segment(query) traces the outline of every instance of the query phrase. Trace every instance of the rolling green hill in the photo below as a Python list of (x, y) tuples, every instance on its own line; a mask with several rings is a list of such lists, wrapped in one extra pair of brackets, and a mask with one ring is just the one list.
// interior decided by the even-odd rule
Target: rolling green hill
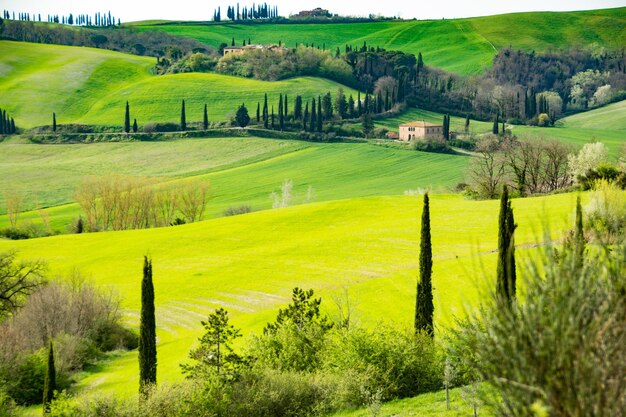
[(596, 43), (609, 48), (619, 48), (626, 44), (626, 8), (572, 12), (532, 12), (463, 19), (334, 24), (204, 24), (196, 22), (136, 22), (130, 25), (141, 30), (162, 30), (175, 35), (193, 38), (217, 48), (222, 42), (230, 45), (233, 36), (238, 44), (249, 38), (254, 43), (282, 43), (290, 47), (300, 44), (314, 44), (333, 50), (338, 47), (343, 51), (346, 44), (361, 46), (365, 40), (368, 45), (383, 47), (390, 50), (400, 50), (415, 54), (422, 52), (426, 64), (465, 75), (480, 73), (491, 64), (496, 49), (511, 45), (515, 48), (539, 51), (576, 46), (584, 46)]
[(626, 99), (600, 108), (570, 116), (560, 120), (558, 124), (566, 127), (573, 128), (598, 129), (603, 130), (613, 130), (626, 131)]
[[(75, 123), (123, 125), (125, 102), (130, 101), (131, 118), (137, 118), (139, 125), (149, 122), (178, 122), (180, 118), (181, 99), (186, 101), (187, 122), (202, 121), (204, 103), (209, 104), (209, 121), (223, 121), (234, 115), (237, 108), (245, 102), (251, 115), (256, 113), (257, 102), (262, 101), (265, 92), (277, 112), (279, 93), (287, 93), (293, 99), (297, 93), (307, 100), (330, 91), (334, 93), (340, 85), (320, 78), (304, 77), (275, 82), (267, 82), (208, 73), (194, 73), (154, 76), (149, 73), (154, 63), (153, 59), (96, 49), (0, 41), (0, 106), (14, 116), (19, 127), (27, 127), (52, 124), (52, 113), (56, 111), (58, 123)], [(346, 87), (347, 94), (357, 94)]]
[[(304, 203), (309, 185), (313, 191), (313, 201), (319, 201), (377, 195), (396, 195), (418, 188), (428, 188), (441, 192), (449, 192), (463, 178), (468, 156), (421, 153), (361, 143), (316, 144), (304, 142), (254, 138), (213, 138), (181, 140), (166, 142), (109, 143), (69, 145), (39, 145), (10, 141), (0, 144), (0, 185), (4, 190), (13, 189), (26, 194), (25, 210), (70, 203), (76, 187), (84, 176), (118, 174), (153, 178), (158, 182), (167, 182), (174, 186), (177, 180), (193, 176), (211, 184), (211, 198), (208, 204), (208, 217), (220, 216), (223, 210), (231, 205), (250, 204), (254, 210), (272, 208), (270, 193), (279, 190), (282, 182), (288, 179), (293, 181), (293, 204)], [(52, 228), (62, 231), (78, 216), (78, 206), (70, 204), (48, 209)], [(41, 221), (37, 212), (23, 214), (22, 220)], [(5, 212), (4, 197), (0, 192), (0, 214)], [(0, 216), (0, 227), (6, 226), (6, 216)]]
[[(420, 196), (376, 197), (317, 203), (212, 220), (175, 227), (135, 231), (69, 235), (23, 241), (0, 241), (0, 251), (15, 249), (22, 258), (42, 258), (48, 261), (51, 274), (65, 273), (76, 267), (101, 286), (113, 288), (123, 297), (122, 307), (127, 324), (138, 326), (142, 256), (147, 253), (153, 256), (158, 328), (159, 382), (180, 378), (179, 364), (202, 331), (199, 321), (215, 308), (223, 306), (231, 312), (234, 325), (241, 327), (246, 335), (259, 330), (287, 300), (293, 286), (313, 288), (323, 297), (325, 309), (332, 316), (335, 312), (331, 298), (347, 289), (356, 309), (354, 317), (365, 326), (382, 324), (409, 326), (412, 322), (415, 282), (418, 273), (419, 223), (422, 201)], [(479, 289), (491, 286), (496, 259), (498, 201), (468, 201), (459, 196), (433, 195), (431, 199), (431, 217), (434, 261), (433, 280), (436, 324), (439, 332), (476, 303)], [(513, 200), (517, 224), (516, 241), (519, 259), (538, 241), (546, 221), (555, 235), (570, 225), (576, 197), (572, 194)], [(80, 381), (78, 388), (135, 394), (137, 387), (137, 352), (128, 352), (115, 357), (98, 372)]]

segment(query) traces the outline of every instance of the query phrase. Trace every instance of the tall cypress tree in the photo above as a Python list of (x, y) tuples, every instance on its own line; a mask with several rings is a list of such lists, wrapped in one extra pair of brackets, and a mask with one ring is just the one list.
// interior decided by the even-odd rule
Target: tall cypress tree
[(208, 130), (209, 121), (208, 118), (208, 110), (206, 102), (204, 106), (203, 122), (203, 126), (204, 130)]
[(303, 131), (306, 131), (307, 129), (307, 121), (309, 117), (309, 105), (308, 100), (305, 105), (304, 115), (303, 116), (302, 121)]
[(464, 129), (465, 133), (467, 134), (469, 131), (470, 120), (469, 113), (466, 116), (465, 120)]
[(187, 130), (186, 120), (185, 103), (185, 102), (186, 101), (182, 100), (181, 109), (180, 124), (182, 132)]
[(430, 227), (429, 200), (427, 192), (424, 196), (424, 203), (421, 224), (420, 255), (419, 259), (420, 269), (420, 279), (417, 285), (415, 316), (415, 332), (423, 331), (433, 338), (434, 330), (433, 319), (434, 309), (432, 289), (432, 251)]
[(53, 112), (53, 132), (56, 132), (57, 128), (56, 113)]
[(282, 131), (284, 127), (284, 123), (283, 106), (283, 98), (282, 94), (280, 94), (278, 110), (278, 114), (279, 126), (280, 130)]
[(263, 118), (264, 126), (267, 130), (268, 126), (268, 115), (269, 117), (268, 110), (268, 104), (267, 93), (265, 93), (264, 99), (263, 114)]
[(129, 133), (131, 128), (129, 104), (127, 100), (126, 105), (125, 112), (124, 131), (127, 133)]
[(260, 102), (257, 103), (256, 118), (256, 122), (259, 123), (260, 123)]
[(54, 356), (53, 346), (52, 339), (49, 342), (49, 348), (47, 366), (44, 380), (43, 401), (43, 414), (44, 416), (48, 414), (50, 410), (50, 404), (53, 399), (54, 393), (56, 389), (56, 376)]
[(271, 111), (271, 128), (274, 129), (275, 127), (275, 117), (274, 108), (272, 104)]
[(310, 131), (313, 132), (315, 131), (317, 123), (317, 116), (316, 103), (314, 97), (312, 100), (311, 113), (311, 117), (309, 127)]
[(498, 247), (497, 277), (496, 292), (500, 300), (504, 303), (511, 304), (515, 298), (516, 292), (516, 273), (514, 237), (515, 226), (512, 207), (508, 194), (508, 188), (504, 185), (500, 203), (499, 224)]
[(152, 261), (146, 256), (144, 256), (143, 276), (142, 283), (140, 329), (139, 344), (138, 349), (139, 353), (140, 381), (140, 392), (144, 393), (146, 388), (152, 384), (156, 384), (157, 361), (156, 342), (156, 328), (155, 315), (154, 292), (152, 277)]
[(132, 129), (134, 133), (137, 133), (138, 131), (138, 126), (137, 121), (135, 118), (134, 120)]
[(285, 94), (284, 99), (284, 118), (287, 119), (288, 119), (288, 96), (289, 95)]
[(322, 132), (323, 123), (322, 114), (322, 105), (320, 96), (318, 96), (318, 103), (317, 126), (317, 130), (318, 132)]
[(362, 107), (360, 91), (358, 91), (357, 100), (357, 114), (359, 118), (363, 113), (362, 108)]
[(583, 264), (585, 248), (585, 241), (583, 225), (581, 200), (580, 196), (577, 196), (576, 211), (576, 218), (574, 240), (574, 251), (576, 259), (575, 260), (579, 268), (581, 268)]
[(494, 135), (498, 135), (499, 131), (499, 113), (496, 113), (496, 115), (494, 119), (492, 130), (492, 132)]

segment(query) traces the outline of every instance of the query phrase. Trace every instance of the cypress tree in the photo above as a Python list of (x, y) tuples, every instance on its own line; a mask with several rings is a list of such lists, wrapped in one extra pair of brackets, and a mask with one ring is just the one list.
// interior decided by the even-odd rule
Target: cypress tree
[(271, 113), (271, 128), (274, 129), (275, 127), (275, 117), (274, 108), (272, 104)]
[(498, 252), (497, 275), (496, 292), (500, 300), (504, 303), (511, 304), (515, 297), (516, 289), (516, 268), (514, 254), (514, 231), (516, 227), (514, 220), (512, 207), (508, 195), (508, 188), (504, 186), (500, 204), (498, 246)]
[(312, 100), (311, 113), (311, 117), (309, 127), (310, 131), (313, 132), (315, 131), (317, 123), (317, 116), (316, 103), (314, 97)]
[(492, 130), (492, 132), (494, 135), (498, 135), (499, 131), (499, 113), (496, 113), (496, 115), (494, 119)]
[(583, 263), (585, 248), (585, 241), (583, 225), (581, 200), (580, 196), (577, 196), (576, 211), (576, 218), (574, 240), (574, 251), (578, 268), (581, 268)]
[(309, 115), (309, 105), (308, 100), (305, 105), (304, 115), (302, 119), (303, 128), (303, 132), (307, 130), (307, 122)]
[(469, 113), (466, 116), (464, 128), (465, 133), (467, 134), (469, 131), (470, 120)]
[(209, 121), (208, 120), (208, 110), (206, 102), (204, 106), (203, 122), (203, 126), (204, 130), (208, 130)]
[(348, 115), (351, 119), (355, 118), (355, 103), (352, 95), (350, 95), (348, 101), (348, 106), (347, 104), (348, 110)]
[(318, 103), (317, 126), (317, 130), (318, 132), (322, 132), (323, 123), (322, 116), (322, 112), (321, 99), (318, 95)]
[(131, 126), (130, 123), (130, 113), (128, 100), (126, 103), (125, 114), (124, 129), (125, 133), (129, 133), (130, 131)]
[(505, 132), (505, 121), (503, 117), (501, 129), (501, 132), (504, 136)]
[(0, 134), (4, 134), (5, 132), (5, 123), (3, 110), (0, 107)]
[(278, 113), (279, 127), (281, 131), (283, 130), (284, 126), (283, 105), (283, 98), (282, 94), (280, 94), (279, 99)]
[(264, 97), (263, 116), (264, 126), (267, 130), (268, 126), (268, 115), (269, 117), (268, 110), (268, 103), (267, 94), (266, 92)]
[(186, 131), (187, 127), (186, 122), (185, 103), (184, 99), (183, 101), (182, 99), (181, 110), (180, 123), (181, 129), (182, 131)]
[(427, 192), (424, 196), (424, 203), (421, 224), (420, 253), (419, 261), (420, 267), (420, 280), (417, 285), (415, 316), (415, 332), (425, 331), (429, 336), (434, 337), (433, 317), (434, 309), (432, 289), (432, 251), (430, 227), (429, 200)]
[(359, 117), (363, 114), (362, 109), (361, 98), (360, 91), (358, 91), (357, 102), (357, 114)]
[(287, 119), (288, 119), (288, 96), (289, 95), (285, 94), (284, 99), (284, 118)]
[(157, 359), (156, 344), (156, 330), (155, 315), (154, 292), (152, 277), (152, 261), (146, 256), (144, 256), (144, 261), (142, 285), (140, 328), (139, 344), (138, 349), (139, 353), (140, 381), (140, 393), (144, 393), (147, 387), (152, 384), (156, 384)]
[(259, 123), (260, 123), (260, 103), (259, 101), (257, 105), (256, 116), (256, 122)]
[(50, 411), (50, 402), (53, 400), (54, 392), (56, 389), (56, 375), (54, 357), (53, 344), (51, 340), (49, 342), (49, 348), (47, 366), (44, 380), (43, 401), (43, 416), (47, 415)]
[(134, 120), (132, 129), (134, 133), (137, 133), (138, 131), (138, 126), (137, 121), (135, 118)]
[(302, 117), (302, 97), (298, 94), (295, 99), (294, 109), (294, 113), (293, 113), (295, 121), (296, 120), (300, 120)]

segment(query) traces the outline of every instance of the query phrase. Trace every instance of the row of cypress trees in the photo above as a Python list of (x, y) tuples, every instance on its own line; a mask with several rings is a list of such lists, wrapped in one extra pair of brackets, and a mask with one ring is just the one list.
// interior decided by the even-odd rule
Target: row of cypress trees
[(14, 119), (7, 114), (6, 110), (0, 109), (0, 134), (7, 135), (11, 134), (15, 134), (17, 131)]

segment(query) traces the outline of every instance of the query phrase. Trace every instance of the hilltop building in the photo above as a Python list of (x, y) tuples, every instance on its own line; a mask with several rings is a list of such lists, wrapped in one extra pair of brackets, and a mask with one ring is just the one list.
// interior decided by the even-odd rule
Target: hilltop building
[(440, 124), (430, 123), (422, 121), (418, 121), (399, 125), (399, 139), (402, 141), (407, 141), (415, 139), (438, 139), (442, 137), (443, 133), (443, 126)]
[(231, 54), (239, 55), (243, 55), (246, 51), (257, 50), (264, 50), (276, 52), (281, 53), (287, 51), (287, 48), (280, 46), (274, 45), (250, 44), (252, 45), (240, 46), (233, 46), (225, 47), (223, 52), (224, 56)]

